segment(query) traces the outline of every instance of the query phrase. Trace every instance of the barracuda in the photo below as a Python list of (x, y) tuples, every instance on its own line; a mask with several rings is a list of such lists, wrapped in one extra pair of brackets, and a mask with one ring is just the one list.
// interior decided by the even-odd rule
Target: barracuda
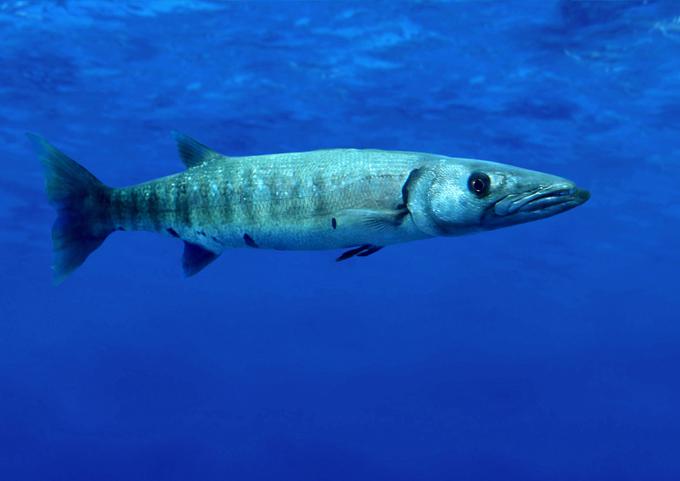
[(52, 230), (55, 282), (59, 283), (82, 263), (114, 231), (151, 231), (184, 240), (183, 268), (186, 275), (194, 275), (214, 260), (227, 248), (241, 247), (286, 250), (348, 249), (336, 260), (368, 256), (388, 245), (440, 236), (456, 236), (518, 224), (551, 216), (580, 205), (589, 198), (589, 193), (560, 177), (493, 162), (422, 153), (374, 150), (340, 149), (243, 157), (226, 157), (183, 134), (175, 134), (180, 155), (187, 169), (183, 172), (125, 188), (108, 188), (88, 171), (37, 135), (30, 134), (45, 168), (48, 199), (59, 214)]

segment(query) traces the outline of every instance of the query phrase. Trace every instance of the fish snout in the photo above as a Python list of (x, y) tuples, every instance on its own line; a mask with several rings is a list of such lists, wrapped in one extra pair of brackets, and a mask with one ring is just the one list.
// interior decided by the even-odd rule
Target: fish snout
[(493, 214), (490, 218), (487, 214), (485, 221), (494, 226), (509, 225), (527, 222), (552, 216), (579, 206), (590, 199), (590, 191), (578, 187), (572, 182), (562, 179), (548, 184), (543, 184), (523, 192), (512, 193), (504, 197), (495, 203), (492, 210)]

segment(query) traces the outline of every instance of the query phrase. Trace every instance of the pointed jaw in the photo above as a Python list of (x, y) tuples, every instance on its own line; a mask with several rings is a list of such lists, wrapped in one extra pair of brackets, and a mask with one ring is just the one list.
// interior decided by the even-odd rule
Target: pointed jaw
[(491, 206), (487, 210), (482, 220), (482, 224), (489, 228), (500, 227), (528, 222), (552, 216), (574, 208), (584, 203), (590, 198), (590, 194), (587, 190), (579, 189), (572, 183), (568, 181), (560, 181), (547, 186), (543, 186), (520, 193), (507, 195)]

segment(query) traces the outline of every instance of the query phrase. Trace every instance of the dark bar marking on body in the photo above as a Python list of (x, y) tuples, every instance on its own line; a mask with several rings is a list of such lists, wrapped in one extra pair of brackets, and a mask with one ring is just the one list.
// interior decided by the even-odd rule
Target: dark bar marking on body
[(137, 189), (132, 187), (129, 191), (128, 204), (127, 206), (129, 221), (133, 229), (135, 229), (137, 225), (137, 219), (139, 215), (138, 196)]
[(100, 190), (102, 191), (95, 191), (93, 195), (94, 195), (96, 205), (99, 207), (97, 215), (94, 216), (93, 222), (98, 222), (102, 226), (109, 227), (111, 222), (110, 211), (111, 213), (111, 196), (108, 191)]
[(111, 217), (114, 222), (119, 223), (124, 223), (125, 221), (122, 214), (123, 210), (121, 195), (120, 191), (114, 191), (111, 197)]
[(177, 198), (177, 214), (182, 224), (188, 227), (192, 226), (191, 214), (190, 210), (189, 193), (185, 181), (184, 181), (178, 185)]
[(333, 229), (336, 229), (337, 227), (337, 222), (335, 217), (334, 216), (331, 220), (331, 224)]
[(230, 223), (234, 216), (235, 201), (233, 203), (234, 193), (233, 189), (228, 189), (226, 183), (226, 179), (220, 176), (219, 183), (219, 188), (221, 201), (217, 207), (218, 211), (218, 218), (220, 223)]
[(161, 227), (160, 221), (159, 198), (155, 188), (151, 187), (147, 201), (147, 205), (148, 215), (154, 227), (154, 230), (158, 231)]
[(318, 170), (315, 174), (312, 180), (313, 185), (316, 189), (316, 195), (313, 196), (314, 200), (313, 211), (315, 215), (322, 215), (326, 213), (328, 209), (327, 199), (326, 198), (327, 192), (325, 179), (322, 172)]
[(249, 234), (245, 233), (243, 236), (244, 241), (247, 246), (254, 248), (258, 248), (259, 246)]
[(241, 202), (244, 214), (246, 219), (253, 220), (255, 219), (255, 205), (253, 195), (255, 182), (254, 181), (254, 169), (252, 167), (242, 170), (241, 198)]
[(145, 221), (145, 204), (146, 202), (144, 189), (138, 189), (140, 190), (134, 189), (137, 191), (135, 199), (136, 203), (136, 224), (139, 229), (140, 225), (144, 227)]
[(274, 175), (269, 175), (263, 179), (266, 186), (269, 194), (269, 200), (265, 203), (267, 211), (268, 218), (271, 219), (277, 218), (278, 210), (277, 212), (277, 207), (279, 204), (279, 200), (276, 195), (276, 191), (277, 187), (276, 183), (276, 179)]
[[(215, 224), (212, 207), (210, 200), (211, 181), (209, 177), (205, 176), (201, 176), (199, 179), (200, 197), (201, 215), (201, 223), (206, 224)], [(205, 236), (205, 234), (200, 234), (201, 230), (197, 234)]]
[(170, 227), (165, 230), (173, 237), (178, 238), (180, 237), (179, 234), (172, 228)]
[(292, 180), (292, 183), (290, 183), (290, 190), (289, 188), (290, 197), (288, 200), (288, 206), (286, 210), (287, 215), (295, 216), (299, 210), (300, 206), (299, 200), (303, 197), (303, 183), (299, 180)]
[(296, 201), (302, 197), (303, 193), (303, 187), (302, 183), (298, 179), (297, 181), (293, 181), (291, 188), (291, 198)]

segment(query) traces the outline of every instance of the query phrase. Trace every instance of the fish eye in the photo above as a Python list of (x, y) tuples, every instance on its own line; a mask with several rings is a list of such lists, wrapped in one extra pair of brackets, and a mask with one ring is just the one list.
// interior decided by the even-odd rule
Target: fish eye
[(485, 196), (489, 193), (491, 181), (488, 175), (484, 173), (480, 172), (473, 172), (470, 176), (468, 180), (468, 189), (478, 197), (481, 198)]

